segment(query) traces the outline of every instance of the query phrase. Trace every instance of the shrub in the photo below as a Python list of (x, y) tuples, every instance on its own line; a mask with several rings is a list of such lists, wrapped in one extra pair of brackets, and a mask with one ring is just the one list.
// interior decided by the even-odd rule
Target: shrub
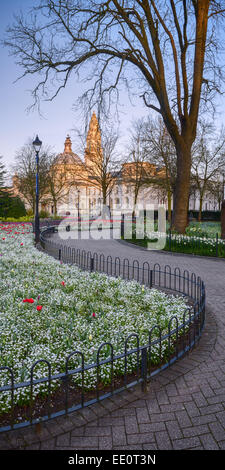
[(45, 210), (41, 210), (39, 213), (39, 217), (40, 219), (44, 219), (49, 217), (49, 213)]
[(34, 214), (32, 209), (28, 209), (26, 212), (26, 215), (30, 217), (31, 219), (34, 218)]
[(0, 209), (0, 217), (5, 218), (17, 218), (22, 217), (26, 215), (26, 210), (23, 202), (20, 198), (19, 196), (13, 196), (12, 197), (10, 193), (4, 192), (6, 193), (1, 194)]

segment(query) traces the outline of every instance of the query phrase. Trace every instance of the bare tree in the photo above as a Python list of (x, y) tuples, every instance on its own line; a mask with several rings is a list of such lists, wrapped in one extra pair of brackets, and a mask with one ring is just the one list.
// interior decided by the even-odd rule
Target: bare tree
[[(13, 168), (14, 174), (13, 180), (14, 190), (32, 209), (34, 214), (35, 210), (36, 179), (36, 159), (35, 154), (31, 140), (21, 148), (17, 153), (15, 158), (16, 162)], [(49, 147), (42, 147), (39, 156), (39, 198), (40, 202), (46, 202), (45, 199), (48, 192), (48, 160), (47, 156), (50, 152)]]
[(218, 210), (221, 211), (222, 205), (222, 203), (224, 199), (224, 194), (225, 180), (224, 173), (220, 171), (208, 184), (209, 189), (209, 193), (213, 196), (214, 200), (217, 202), (218, 206)]
[(57, 216), (57, 207), (59, 203), (63, 203), (67, 201), (71, 186), (71, 181), (70, 174), (68, 171), (68, 167), (65, 160), (61, 156), (60, 163), (58, 157), (53, 154), (47, 154), (47, 164), (46, 187), (47, 192), (45, 196), (45, 202), (52, 205), (53, 207), (54, 216)]
[(126, 185), (132, 188), (134, 196), (133, 199), (133, 215), (134, 215), (138, 197), (141, 188), (148, 186), (155, 181), (156, 175), (156, 166), (149, 162), (149, 146), (146, 144), (145, 123), (143, 119), (133, 122), (133, 128), (131, 132), (130, 141), (128, 150), (128, 154), (126, 160), (122, 165), (122, 178)]
[(158, 188), (161, 193), (165, 195), (168, 205), (168, 220), (171, 224), (172, 204), (172, 200), (175, 188), (177, 168), (176, 169), (177, 160), (176, 149), (163, 121), (162, 118), (154, 119), (149, 115), (146, 119), (142, 119), (139, 123), (141, 134), (142, 145), (144, 146), (147, 160), (156, 166), (156, 170), (153, 175), (149, 177), (149, 182)]
[[(147, 107), (160, 114), (175, 145), (177, 154), (177, 175), (174, 196), (173, 224), (176, 230), (183, 232), (187, 223), (191, 162), (191, 149), (195, 138), (201, 97), (207, 103), (220, 88), (222, 67), (217, 59), (222, 36), (218, 37), (221, 30), (214, 25), (223, 17), (225, 10), (223, 1), (205, 0), (166, 0), (159, 2), (152, 0), (107, 0), (103, 1), (89, 0), (43, 0), (39, 7), (33, 9), (27, 20), (20, 15), (9, 29), (5, 44), (18, 59), (18, 63), (24, 70), (23, 76), (30, 74), (41, 79), (34, 88), (33, 93), (36, 104), (41, 95), (53, 99), (61, 89), (65, 87), (73, 72), (92, 83), (91, 88), (84, 93), (91, 105), (104, 103), (106, 96), (113, 98), (118, 94), (119, 86), (122, 80), (130, 86), (131, 91), (141, 94)], [(48, 90), (54, 83), (54, 90)]]
[(202, 206), (205, 194), (209, 191), (211, 192), (212, 185), (214, 180), (218, 180), (225, 166), (225, 131), (222, 126), (218, 135), (215, 131), (212, 124), (205, 122), (200, 122), (199, 132), (193, 147), (192, 166), (192, 180), (198, 192), (200, 201), (198, 220), (201, 221)]

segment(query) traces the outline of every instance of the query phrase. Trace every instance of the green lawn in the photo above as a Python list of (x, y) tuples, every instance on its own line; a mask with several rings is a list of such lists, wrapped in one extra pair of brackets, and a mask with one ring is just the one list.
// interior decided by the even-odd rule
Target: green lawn
[(208, 238), (216, 238), (217, 233), (219, 238), (220, 238), (221, 234), (221, 226), (220, 222), (190, 222), (187, 228), (186, 229), (186, 235), (191, 236), (203, 237)]

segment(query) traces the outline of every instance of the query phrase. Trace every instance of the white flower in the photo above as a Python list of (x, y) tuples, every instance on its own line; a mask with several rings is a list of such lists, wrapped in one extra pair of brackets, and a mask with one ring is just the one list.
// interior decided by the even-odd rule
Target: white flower
[[(181, 324), (187, 306), (184, 299), (180, 297), (169, 296), (157, 290), (145, 288), (134, 281), (128, 282), (119, 278), (111, 278), (104, 274), (84, 272), (73, 265), (60, 264), (57, 260), (37, 251), (33, 244), (33, 233), (22, 234), (23, 229), (17, 225), (17, 235), (12, 239), (4, 233), (6, 240), (1, 242), (1, 231), (5, 231), (0, 225), (0, 251), (3, 255), (0, 262), (0, 273), (1, 279), (0, 294), (0, 367), (6, 366), (13, 368), (15, 384), (30, 379), (30, 368), (37, 360), (44, 359), (50, 362), (53, 374), (64, 372), (66, 359), (71, 352), (78, 351), (83, 352), (86, 365), (96, 363), (97, 351), (101, 344), (108, 342), (112, 344), (115, 356), (123, 353), (125, 341), (129, 335), (135, 333), (139, 335), (140, 345), (148, 344), (150, 330), (157, 324), (161, 329), (162, 335), (167, 332), (170, 319), (175, 315)], [(90, 389), (96, 386), (96, 369), (89, 368), (85, 373), (85, 388)], [(15, 389), (15, 402), (25, 403), (29, 398), (29, 388)], [(0, 411), (7, 411), (10, 407), (10, 394), (3, 391), (0, 395)], [(35, 368), (35, 378), (45, 376), (49, 373), (45, 363), (38, 363)], [(110, 379), (110, 364), (103, 364), (101, 368), (101, 381), (106, 384)], [(124, 373), (124, 359), (114, 360), (114, 375)], [(128, 357), (127, 372), (132, 372), (137, 366), (137, 356), (133, 355)], [(70, 360), (70, 370), (81, 366), (79, 355), (73, 355)], [(155, 345), (152, 349), (152, 362), (156, 364), (159, 360), (159, 346)], [(3, 371), (0, 375), (0, 387), (9, 383), (9, 375)], [(110, 356), (112, 348), (102, 347), (100, 360)], [(138, 345), (135, 337), (131, 337), (127, 344), (128, 350)], [(40, 312), (36, 311), (38, 296), (41, 296), (41, 303), (44, 307)], [(33, 304), (21, 302), (26, 297), (36, 299)], [(162, 354), (167, 355), (167, 339), (162, 345)], [(73, 377), (79, 387), (81, 383), (81, 373)], [(43, 390), (44, 384), (35, 387), (35, 395)], [(65, 282), (65, 289), (61, 287), (62, 278)], [(21, 241), (24, 245), (24, 250), (19, 249)], [(93, 312), (97, 312), (96, 319), (92, 317)], [(158, 334), (155, 329), (154, 338)], [(174, 322), (171, 327), (176, 327)]]

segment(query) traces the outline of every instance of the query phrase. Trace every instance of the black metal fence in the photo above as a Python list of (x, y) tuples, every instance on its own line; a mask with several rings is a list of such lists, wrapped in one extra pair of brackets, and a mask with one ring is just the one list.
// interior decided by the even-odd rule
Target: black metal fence
[[(155, 375), (172, 364), (192, 349), (200, 338), (204, 327), (205, 319), (205, 288), (201, 278), (186, 270), (182, 272), (178, 267), (172, 270), (170, 266), (165, 266), (163, 270), (158, 263), (151, 267), (147, 262), (140, 266), (138, 261), (134, 261), (131, 265), (128, 260), (123, 260), (85, 252), (54, 243), (48, 236), (56, 229), (48, 228), (41, 235), (41, 245), (50, 254), (64, 262), (74, 263), (83, 269), (104, 272), (111, 276), (120, 276), (126, 279), (134, 279), (147, 286), (161, 289), (171, 293), (178, 293), (188, 298), (189, 304), (183, 315), (182, 323), (173, 315), (168, 324), (167, 331), (162, 331), (158, 325), (154, 325), (149, 332), (147, 344), (142, 344), (137, 333), (130, 334), (123, 342), (123, 353), (115, 354), (115, 346), (109, 342), (102, 343), (96, 353), (96, 360), (91, 364), (86, 364), (84, 354), (80, 351), (73, 351), (65, 360), (65, 367), (61, 373), (53, 374), (50, 362), (45, 359), (39, 359), (32, 366), (30, 370), (30, 379), (22, 383), (15, 383), (15, 374), (12, 368), (5, 366), (0, 368), (0, 374), (8, 375), (4, 385), (0, 387), (0, 397), (4, 399), (6, 395), (10, 401), (10, 412), (0, 415), (0, 432), (15, 429), (64, 415), (95, 403), (120, 392), (139, 383), (144, 391), (148, 381)], [(46, 373), (40, 378), (35, 378), (35, 372), (39, 366), (46, 366)], [(24, 406), (18, 398), (20, 391), (26, 391), (28, 398)], [(88, 377), (90, 373), (94, 376), (94, 385), (92, 391), (87, 388)], [(108, 368), (108, 380), (106, 384), (101, 377), (103, 368)], [(157, 349), (158, 358), (156, 362), (152, 359)], [(120, 364), (120, 374), (116, 373)], [(39, 392), (35, 391), (39, 386)], [(121, 373), (121, 363), (123, 372)]]
[[(50, 219), (43, 219), (39, 221), (40, 230), (44, 230), (42, 229), (47, 228), (54, 226), (58, 226), (62, 221), (62, 219), (58, 219), (54, 220)], [(34, 234), (35, 228), (35, 224), (33, 220), (30, 223), (32, 224), (33, 232)]]

